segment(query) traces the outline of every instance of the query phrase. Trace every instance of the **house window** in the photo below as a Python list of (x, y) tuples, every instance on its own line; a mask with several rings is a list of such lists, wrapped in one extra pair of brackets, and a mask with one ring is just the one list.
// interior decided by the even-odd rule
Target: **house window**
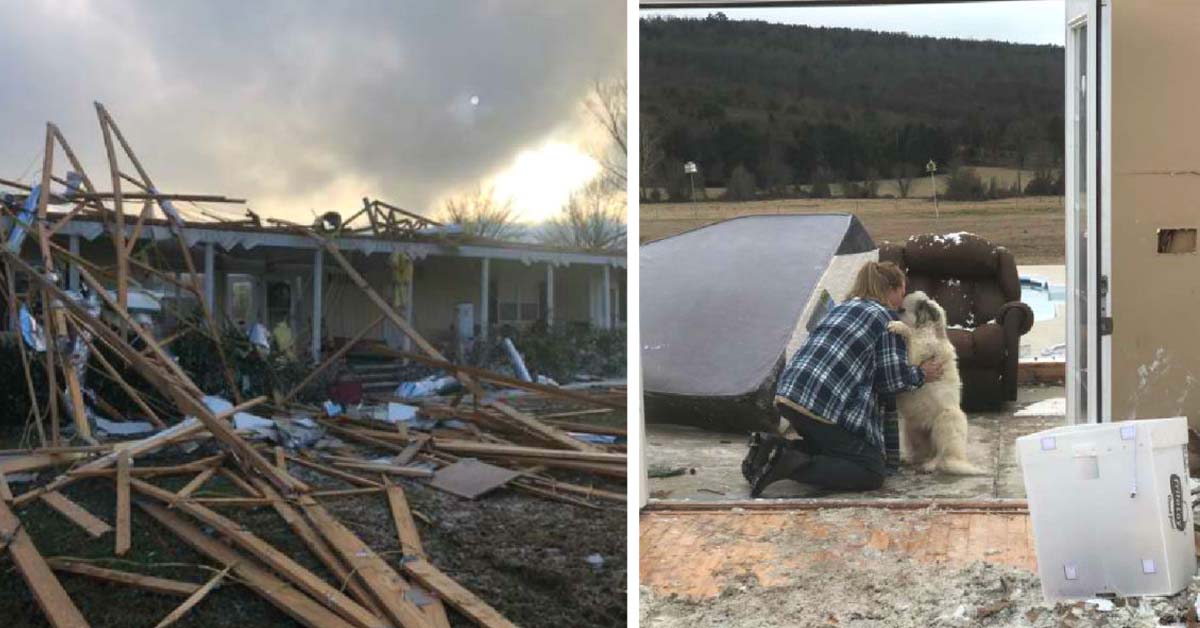
[(532, 293), (528, 290), (522, 291), (519, 286), (513, 291), (504, 295), (498, 304), (498, 323), (528, 323), (536, 321), (542, 316), (544, 300), (540, 290)]

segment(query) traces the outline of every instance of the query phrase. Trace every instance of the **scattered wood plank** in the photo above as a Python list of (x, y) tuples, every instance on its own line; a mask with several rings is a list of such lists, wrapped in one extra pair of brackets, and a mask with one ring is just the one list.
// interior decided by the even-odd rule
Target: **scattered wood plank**
[[(407, 560), (411, 557), (426, 558), (418, 532), (402, 488), (389, 482), (384, 475), (383, 480), (387, 484), (386, 492), (398, 537)], [(436, 628), (449, 628), (449, 621), (442, 600), (438, 599), (422, 609), (432, 625)]]
[(351, 596), (379, 616), (385, 616), (383, 611), (355, 576), (336, 555), (320, 535), (314, 530), (300, 513), (277, 493), (271, 485), (260, 478), (250, 478), (255, 485), (270, 501), (272, 506), (280, 516), (299, 537), (309, 549), (335, 577), (339, 588), (344, 588), (349, 591)]
[(35, 453), (23, 456), (7, 458), (0, 460), (0, 473), (17, 473), (31, 471), (53, 466), (68, 464), (79, 458), (83, 457), (83, 454), (74, 453), (52, 454)]
[(627, 464), (627, 455), (622, 453), (569, 451), (554, 449), (484, 443), (461, 440), (434, 438), (433, 445), (435, 449), (461, 455), (500, 457), (515, 457), (529, 459), (535, 458), (604, 463), (623, 465)]
[(255, 487), (250, 485), (237, 471), (224, 467), (219, 467), (218, 470), (224, 477), (236, 486), (246, 495), (252, 497), (261, 497), (263, 496)]
[[(26, 492), (14, 499), (14, 504), (19, 505), (36, 498), (42, 493), (56, 490), (61, 487), (71, 482), (83, 473), (89, 471), (108, 468), (117, 462), (118, 452), (113, 452), (75, 468), (60, 476), (43, 487)], [(178, 424), (140, 441), (133, 441), (126, 449), (131, 457), (153, 450), (177, 437), (181, 437), (199, 432), (204, 429), (204, 424), (195, 419), (188, 419)]]
[(410, 585), (366, 544), (310, 497), (302, 495), (297, 498), (300, 508), (326, 540), (351, 569), (360, 577), (364, 585), (375, 597), (390, 619), (406, 627), (416, 627), (429, 625), (423, 613), (407, 596)]
[(0, 472), (0, 500), (8, 503), (12, 502), (14, 498), (7, 480), (2, 472)]
[(424, 559), (418, 559), (402, 563), (403, 570), (423, 586), (437, 593), (441, 598), (467, 617), (487, 628), (517, 628), (495, 609), (462, 586)]
[(425, 557), (418, 532), (402, 488), (399, 485), (389, 484), (386, 488), (386, 493), (401, 547), (406, 556)]
[(284, 581), (246, 559), (235, 550), (224, 544), (211, 538), (198, 528), (175, 514), (160, 506), (139, 500), (137, 505), (181, 539), (203, 554), (227, 567), (232, 565), (234, 574), (249, 587), (291, 617), (309, 628), (354, 628), (351, 624)]
[(338, 478), (357, 486), (364, 486), (378, 488), (382, 488), (381, 484), (354, 474), (336, 469), (304, 458), (288, 454), (287, 459), (301, 465), (323, 473), (332, 477)]
[(236, 564), (231, 564), (200, 587), (181, 604), (158, 623), (154, 628), (166, 628), (173, 624), (181, 618), (190, 610), (207, 596), (210, 591), (211, 591), (222, 582), (229, 572)]
[(385, 463), (363, 462), (339, 462), (333, 462), (335, 467), (384, 473), (412, 478), (421, 478), (425, 479), (434, 477), (434, 472), (428, 469), (408, 467), (403, 467)]
[(393, 458), (392, 464), (399, 466), (408, 465), (429, 441), (430, 437), (422, 435), (412, 438), (410, 442), (398, 455)]
[[(383, 624), (378, 618), (336, 588), (331, 586), (288, 556), (235, 522), (203, 506), (190, 501), (175, 503), (175, 507), (211, 527), (243, 550), (253, 555), (281, 576), (343, 617), (362, 628), (371, 628)], [(134, 478), (130, 483), (138, 492), (169, 504), (174, 498), (175, 494)]]
[(118, 453), (116, 484), (116, 536), (114, 553), (119, 556), (125, 554), (131, 547), (130, 490), (129, 486), (131, 458), (128, 449)]
[(347, 353), (373, 329), (383, 322), (385, 315), (381, 313), (374, 321), (365, 327), (333, 353), (328, 356), (316, 367), (309, 372), (302, 381), (295, 385), (283, 398), (279, 405), (285, 404), (292, 399), (322, 372), (339, 360)]
[(41, 495), (41, 499), (52, 508), (84, 530), (92, 537), (97, 538), (113, 530), (112, 526), (100, 519), (59, 492), (53, 491)]
[(0, 537), (8, 540), (7, 549), (17, 569), (33, 594), (35, 600), (45, 615), (50, 624), (56, 628), (84, 628), (89, 625), (66, 592), (34, 545), (28, 534), (23, 528), (22, 523), (5, 503), (0, 502)]
[(132, 586), (156, 593), (185, 597), (190, 595), (200, 588), (198, 584), (121, 571), (98, 567), (87, 563), (58, 558), (51, 558), (46, 561), (54, 571), (76, 574), (123, 585)]
[(218, 467), (209, 467), (198, 474), (176, 493), (171, 502), (172, 505), (181, 500), (187, 499), (216, 473)]

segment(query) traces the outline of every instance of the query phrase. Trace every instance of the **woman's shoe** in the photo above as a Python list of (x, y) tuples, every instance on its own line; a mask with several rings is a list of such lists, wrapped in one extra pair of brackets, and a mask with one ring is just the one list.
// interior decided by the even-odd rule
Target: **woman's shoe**
[(755, 432), (750, 435), (748, 444), (749, 450), (741, 464), (741, 472), (748, 483), (752, 483), (763, 465), (767, 462), (775, 443), (783, 442), (783, 438), (767, 432)]
[(812, 459), (811, 455), (797, 448), (790, 445), (788, 441), (782, 440), (774, 444), (765, 463), (751, 482), (750, 497), (756, 498), (771, 484), (779, 480), (789, 478), (794, 473), (811, 463)]

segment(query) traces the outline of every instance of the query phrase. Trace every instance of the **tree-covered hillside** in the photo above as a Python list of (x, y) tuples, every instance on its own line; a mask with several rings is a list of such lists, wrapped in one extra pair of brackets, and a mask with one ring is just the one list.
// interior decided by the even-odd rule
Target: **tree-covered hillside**
[(798, 193), (797, 185), (873, 180), (923, 174), (926, 161), (936, 159), (944, 173), (950, 165), (986, 165), (1045, 170), (1059, 168), (1063, 151), (1063, 48), (1054, 46), (917, 37), (894, 33), (729, 20), (719, 13), (704, 19), (642, 19), (640, 39), (640, 83), (643, 186), (665, 189), (672, 199), (687, 194), (682, 162), (697, 162), (704, 185), (729, 188), (732, 194), (747, 186), (758, 194), (787, 195)]

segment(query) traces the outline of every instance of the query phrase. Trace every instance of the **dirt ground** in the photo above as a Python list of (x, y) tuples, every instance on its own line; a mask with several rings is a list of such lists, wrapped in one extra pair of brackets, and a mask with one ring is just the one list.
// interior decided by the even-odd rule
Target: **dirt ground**
[(718, 221), (743, 215), (789, 213), (849, 213), (858, 216), (875, 242), (901, 241), (915, 234), (935, 232), (942, 233), (970, 231), (1008, 248), (1020, 264), (1063, 264), (1065, 256), (1065, 217), (1062, 197), (1025, 197), (983, 202), (939, 202), (939, 216), (929, 198), (895, 199), (790, 199), (748, 202), (709, 202), (658, 204), (642, 204), (640, 208), (640, 240), (644, 242), (672, 235)]
[[(664, 594), (643, 585), (640, 590), (640, 621), (645, 628), (689, 628), (693, 626), (763, 627), (820, 626), (911, 628), (931, 626), (1153, 626), (1183, 623), (1200, 587), (1194, 583), (1190, 589), (1169, 598), (1114, 600), (1110, 610), (1086, 602), (1051, 604), (1044, 601), (1037, 575), (1026, 569), (980, 561), (966, 563), (918, 561), (893, 548), (880, 549), (872, 544), (855, 543), (849, 528), (883, 532), (903, 527), (936, 525), (937, 513), (920, 511), (900, 515), (885, 509), (824, 509), (815, 515), (830, 530), (844, 532), (827, 535), (792, 534), (785, 530), (765, 531), (761, 538), (709, 541), (771, 546), (767, 565), (755, 564), (756, 572), (771, 574), (766, 585), (753, 573), (742, 572), (728, 580), (716, 597), (696, 599)], [(796, 555), (823, 555), (831, 558), (816, 562), (795, 561)]]
[[(520, 626), (624, 626), (626, 615), (627, 534), (624, 508), (591, 509), (548, 500), (504, 488), (472, 501), (445, 494), (416, 481), (398, 479), (415, 514), (425, 551), (433, 564)], [(120, 560), (112, 555), (112, 532), (95, 540), (38, 500), (16, 511), (43, 556), (90, 559), (98, 566), (200, 583), (213, 576), (212, 563), (188, 547), (138, 508), (132, 509), (133, 550)], [(152, 626), (182, 602), (182, 598), (150, 593), (71, 574), (58, 575), (64, 587), (93, 627)], [(289, 626), (298, 624), (245, 587), (227, 584), (205, 599), (176, 625), (201, 627)], [(323, 499), (326, 508), (395, 566), (402, 557), (386, 497), (382, 494)], [(226, 507), (218, 509), (322, 577), (334, 581), (273, 510)], [(0, 558), (0, 615), (10, 627), (48, 625), (7, 554)], [(102, 519), (113, 523), (115, 496), (111, 481), (87, 478), (65, 488), (63, 493)], [(353, 488), (344, 483), (291, 464), (290, 472), (318, 489)], [(224, 478), (216, 475), (197, 496), (235, 496), (241, 493)], [(154, 479), (157, 485), (177, 491), (189, 477)], [(475, 625), (447, 607), (453, 626)], [(142, 464), (171, 464), (170, 459), (147, 457)], [(584, 482), (586, 478), (555, 474), (563, 480)], [(55, 472), (42, 472), (39, 482), (49, 481)], [(599, 416), (597, 423), (615, 423), (611, 417)], [(623, 485), (604, 485), (607, 490), (625, 490)], [(15, 485), (21, 492), (31, 486)]]

